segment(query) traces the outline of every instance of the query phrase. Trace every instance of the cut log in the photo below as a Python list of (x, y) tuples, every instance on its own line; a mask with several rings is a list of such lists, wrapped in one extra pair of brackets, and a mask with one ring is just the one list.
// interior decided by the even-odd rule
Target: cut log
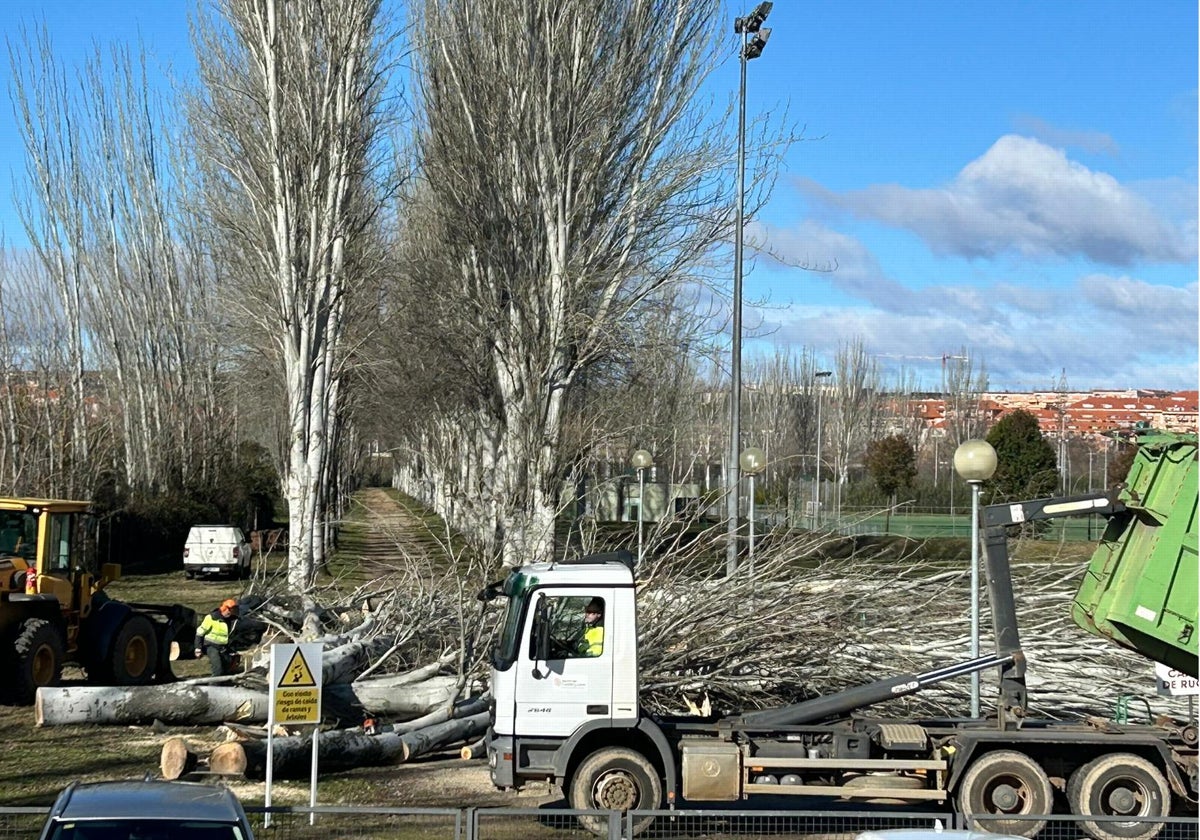
[(402, 735), (401, 740), (404, 746), (404, 761), (420, 756), (428, 754), (460, 742), (474, 740), (486, 732), (490, 717), (489, 713), (485, 712), (470, 717), (449, 721)]
[(247, 767), (246, 755), (239, 742), (227, 742), (216, 747), (209, 756), (208, 763), (210, 772), (221, 775), (241, 777), (245, 775)]
[(470, 760), (486, 758), (486, 740), (481, 738), (475, 742), (462, 747), (460, 751), (460, 757), (464, 760)]
[[(388, 732), (369, 736), (359, 728), (321, 732), (318, 745), (318, 762), (321, 773), (363, 767), (393, 764), (468, 740), (474, 740), (486, 732), (489, 716), (487, 712), (459, 720), (453, 720), (412, 733), (399, 734)], [(306, 777), (311, 769), (311, 735), (274, 738), (272, 742), (273, 758), (273, 777), (281, 779)], [(241, 754), (236, 762), (244, 761), (244, 774), (250, 779), (261, 779), (265, 776), (267, 745), (265, 741), (227, 742), (218, 749), (229, 750), (231, 755)], [(210, 770), (217, 772), (218, 759), (215, 754), (209, 758)]]
[(163, 745), (160, 756), (160, 770), (163, 778), (167, 780), (176, 780), (196, 769), (199, 762), (198, 754), (191, 749), (183, 737), (176, 736), (168, 739)]
[(266, 693), (229, 686), (208, 686), (169, 684), (125, 687), (90, 686), (54, 687), (39, 687), (35, 702), (36, 724), (42, 726), (88, 723), (107, 724), (150, 724), (156, 719), (166, 724), (185, 725), (219, 724), (224, 721), (263, 722), (267, 719), (268, 697)]

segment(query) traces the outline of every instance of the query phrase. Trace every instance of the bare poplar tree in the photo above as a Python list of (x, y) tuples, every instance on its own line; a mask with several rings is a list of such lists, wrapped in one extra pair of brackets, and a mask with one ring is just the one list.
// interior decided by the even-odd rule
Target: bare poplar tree
[(341, 385), (347, 359), (343, 342), (354, 283), (349, 272), (362, 261), (364, 237), (380, 204), (377, 186), (379, 135), (386, 70), (379, 18), (380, 0), (288, 2), (284, 0), (220, 0), (217, 19), (204, 20), (196, 38), (202, 88), (191, 117), (197, 145), (206, 162), (206, 210), (222, 237), (222, 257), (237, 284), (244, 316), (272, 341), (286, 389), (289, 433), (285, 483), (290, 525), (288, 585), (296, 591), (308, 591), (325, 548), (322, 539), (326, 500), (321, 482), (329, 476), (330, 439), (342, 396)]
[(485, 539), (511, 564), (549, 557), (561, 478), (559, 455), (568, 393), (588, 366), (628, 337), (653, 306), (653, 293), (673, 283), (695, 278), (701, 260), (730, 233), (729, 179), (718, 176), (729, 144), (696, 106), (696, 95), (707, 71), (718, 63), (719, 5), (715, 0), (440, 0), (417, 8), (421, 31), (438, 35), (418, 45), (423, 174), (435, 198), (427, 221), (422, 275), (411, 278), (425, 308), (455, 326), (454, 338), (482, 363), (486, 381), (473, 416), (496, 517)]
[(832, 453), (837, 469), (839, 486), (848, 482), (850, 465), (863, 454), (867, 443), (876, 438), (882, 428), (885, 397), (882, 391), (878, 363), (867, 351), (864, 341), (860, 338), (841, 345), (835, 359), (832, 387), (834, 392), (827, 413), (829, 431), (827, 441), (832, 442)]
[(764, 447), (768, 462), (765, 480), (786, 478), (805, 473), (806, 467), (814, 470), (817, 415), (817, 361), (810, 349), (777, 348), (772, 356), (750, 362), (746, 379), (750, 392), (746, 405), (748, 420), (742, 423), (749, 441)]
[(954, 358), (947, 358), (943, 373), (944, 383), (946, 425), (950, 442), (955, 447), (967, 439), (984, 437), (987, 430), (987, 418), (982, 410), (981, 399), (988, 386), (986, 367), (981, 363), (977, 365), (964, 347)]
[(55, 62), (50, 36), (44, 28), (31, 37), (24, 35), (22, 52), (9, 48), (17, 124), (26, 152), (26, 189), (16, 191), (18, 213), (43, 272), (51, 279), (57, 298), (57, 314), (63, 319), (57, 341), (65, 348), (68, 372), (60, 399), (70, 414), (69, 449), (62, 454), (80, 465), (88, 463), (87, 425), (85, 411), (85, 339), (83, 319), (87, 219), (83, 196), (87, 183), (85, 161), (71, 107), (71, 83), (66, 72)]
[[(39, 370), (36, 382), (55, 384), (72, 419), (66, 462), (73, 480), (60, 493), (87, 495), (97, 472), (116, 466), (126, 486), (140, 491), (179, 482), (190, 470), (198, 433), (223, 428), (209, 407), (216, 354), (194, 325), (207, 318), (207, 282), (200, 246), (177, 225), (179, 176), (183, 170), (171, 158), (169, 107), (151, 88), (144, 55), (119, 46), (106, 55), (98, 47), (73, 77), (57, 63), (48, 33), (43, 31), (12, 48), (13, 92), (26, 151), (27, 177), (18, 209), (35, 251), (40, 275), (50, 280), (58, 295), (33, 297), (36, 315), (21, 327), (51, 316), (62, 323), (53, 333), (65, 353), (62, 371)], [(120, 459), (93, 452), (95, 438), (124, 448)], [(101, 414), (89, 410), (99, 398), (107, 406)], [(27, 286), (27, 295), (42, 287), (36, 282)]]

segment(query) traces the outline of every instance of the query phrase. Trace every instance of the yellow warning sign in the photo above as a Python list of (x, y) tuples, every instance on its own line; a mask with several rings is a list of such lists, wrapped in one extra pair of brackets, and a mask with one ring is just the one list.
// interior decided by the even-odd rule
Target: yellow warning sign
[(316, 682), (310, 669), (298, 646), (284, 669), (278, 683), (278, 688), (287, 688), (316, 687)]
[(319, 699), (319, 691), (315, 688), (280, 688), (275, 691), (274, 704), (274, 722), (279, 723), (316, 723), (320, 722)]

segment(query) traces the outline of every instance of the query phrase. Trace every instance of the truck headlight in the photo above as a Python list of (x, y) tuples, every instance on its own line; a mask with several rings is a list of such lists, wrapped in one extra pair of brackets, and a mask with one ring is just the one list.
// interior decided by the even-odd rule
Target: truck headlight
[(489, 751), (488, 756), (488, 763), (490, 768), (495, 769), (497, 765), (497, 755), (495, 751)]

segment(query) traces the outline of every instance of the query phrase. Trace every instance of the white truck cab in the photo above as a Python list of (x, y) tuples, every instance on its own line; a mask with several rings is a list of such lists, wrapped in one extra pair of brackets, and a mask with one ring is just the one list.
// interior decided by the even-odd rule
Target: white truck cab
[[(517, 764), (549, 780), (563, 780), (567, 768), (555, 767), (555, 754), (568, 755), (557, 748), (595, 731), (639, 725), (636, 617), (632, 563), (610, 561), (619, 554), (582, 558), (581, 562), (534, 564), (514, 570), (505, 581), (489, 586), (488, 597), (506, 596), (508, 600), (503, 626), (492, 656), (492, 692), (495, 704), (489, 750), (493, 781), (500, 787), (513, 787), (512, 759), (498, 760), (517, 751)], [(588, 643), (585, 609), (598, 601), (603, 609), (603, 633), (600, 647)]]

